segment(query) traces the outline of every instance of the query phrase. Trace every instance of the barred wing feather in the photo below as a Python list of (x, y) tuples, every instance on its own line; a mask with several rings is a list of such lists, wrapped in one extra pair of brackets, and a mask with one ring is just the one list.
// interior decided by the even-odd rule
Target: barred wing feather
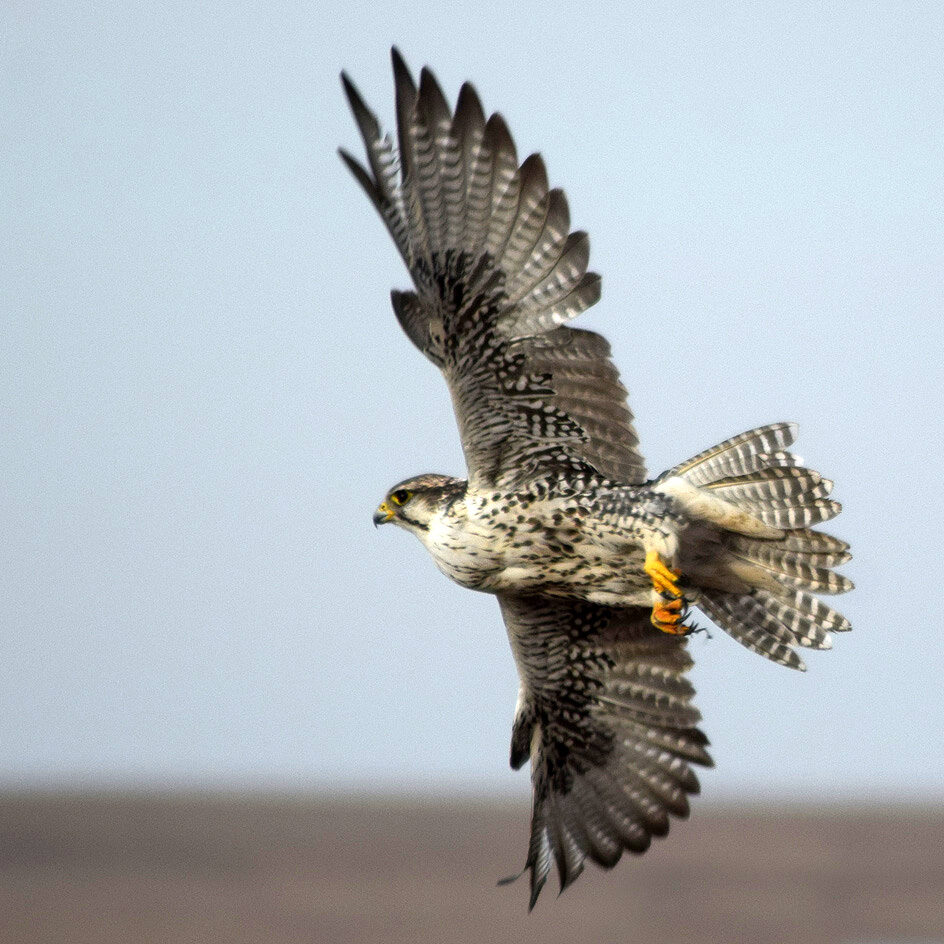
[(591, 468), (611, 478), (631, 484), (645, 481), (646, 474), (626, 397), (605, 340), (592, 332), (571, 329), (566, 323), (599, 300), (600, 277), (588, 271), (589, 242), (585, 232), (571, 232), (568, 205), (562, 190), (550, 188), (542, 158), (533, 154), (519, 165), (514, 143), (500, 115), (486, 118), (474, 88), (464, 84), (453, 112), (429, 69), (423, 69), (417, 86), (396, 49), (393, 53), (398, 133), (396, 148), (347, 76), (341, 77), (367, 151), (366, 167), (342, 150), (342, 157), (385, 222), (412, 276), (416, 291), (392, 293), (394, 310), (408, 337), (443, 371), (451, 392), (471, 481), (476, 486), (517, 487), (552, 470)]
[(610, 608), (579, 601), (528, 595), (502, 594), (499, 600), (519, 673), (520, 692), (512, 738), (511, 763), (516, 769), (530, 759), (533, 796), (531, 832), (525, 870), (530, 873), (532, 908), (555, 861), (563, 889), (577, 878), (588, 858), (606, 869), (614, 866), (626, 849), (639, 854), (647, 849), (653, 837), (667, 834), (670, 815), (686, 817), (689, 811), (688, 796), (700, 790), (690, 764), (712, 765), (705, 736), (696, 726), (701, 716), (691, 702), (694, 691), (685, 674), (692, 663), (683, 637), (669, 635), (652, 628), (647, 610)]

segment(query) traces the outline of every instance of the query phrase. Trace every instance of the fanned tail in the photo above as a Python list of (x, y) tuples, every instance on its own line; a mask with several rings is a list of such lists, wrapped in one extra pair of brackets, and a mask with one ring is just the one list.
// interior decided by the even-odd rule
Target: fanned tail
[(813, 470), (802, 467), (801, 460), (786, 450), (795, 439), (796, 425), (779, 422), (735, 436), (662, 474), (654, 487), (678, 500), (690, 515), (716, 533), (716, 551), (708, 561), (681, 562), (682, 570), (692, 585), (691, 602), (745, 646), (778, 663), (802, 670), (806, 667), (794, 647), (830, 649), (830, 633), (850, 630), (849, 621), (815, 597), (813, 593), (840, 594), (853, 588), (852, 581), (832, 569), (850, 561), (849, 544), (811, 528), (838, 515), (842, 507), (829, 497), (833, 483)]

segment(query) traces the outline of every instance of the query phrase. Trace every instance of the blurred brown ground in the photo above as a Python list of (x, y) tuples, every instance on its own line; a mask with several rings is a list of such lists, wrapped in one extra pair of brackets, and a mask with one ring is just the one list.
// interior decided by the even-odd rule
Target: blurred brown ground
[(0, 795), (0, 940), (5, 944), (112, 944), (246, 942), (433, 944), (509, 942), (716, 942), (865, 944), (869, 942), (944, 942), (944, 807), (734, 810), (700, 804), (690, 822), (676, 823), (668, 840), (657, 842), (645, 857), (625, 857), (611, 873), (591, 867), (560, 899), (550, 882), (533, 914), (527, 915), (526, 880), (498, 889), (494, 880), (520, 868), (526, 848), (527, 809), (477, 800), (416, 803), (397, 799), (203, 795)]

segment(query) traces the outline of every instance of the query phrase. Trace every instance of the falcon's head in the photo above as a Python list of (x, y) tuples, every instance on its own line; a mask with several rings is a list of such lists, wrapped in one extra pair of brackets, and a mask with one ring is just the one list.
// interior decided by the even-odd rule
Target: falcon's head
[(392, 487), (373, 515), (374, 526), (391, 522), (415, 533), (427, 532), (434, 516), (462, 495), (465, 491), (467, 482), (448, 476), (435, 474), (423, 474), (406, 480)]

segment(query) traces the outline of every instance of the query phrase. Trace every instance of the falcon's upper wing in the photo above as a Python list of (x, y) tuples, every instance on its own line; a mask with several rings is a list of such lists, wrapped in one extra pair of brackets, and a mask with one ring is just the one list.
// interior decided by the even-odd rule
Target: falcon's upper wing
[(533, 808), (529, 849), (525, 869), (530, 871), (532, 908), (555, 858), (563, 890), (581, 873), (586, 857), (607, 868), (614, 866), (625, 849), (642, 853), (653, 837), (667, 833), (669, 814), (685, 817), (689, 811), (687, 795), (699, 792), (699, 784), (689, 762), (711, 766), (706, 737), (695, 727), (701, 715), (690, 703), (694, 690), (684, 675), (691, 664), (684, 637), (661, 633), (650, 624), (648, 610), (608, 608), (579, 601), (505, 593), (499, 600), (518, 668), (521, 687), (512, 738), (511, 763), (517, 769), (530, 757), (533, 789)]
[(453, 114), (430, 70), (422, 70), (418, 89), (396, 49), (393, 53), (399, 146), (395, 148), (346, 76), (341, 77), (366, 146), (369, 170), (341, 150), (344, 159), (384, 219), (412, 275), (417, 292), (393, 292), (395, 314), (409, 337), (444, 373), (451, 392), (471, 481), (481, 486), (516, 487), (552, 469), (594, 468), (606, 476), (629, 483), (643, 482), (646, 475), (626, 398), (605, 339), (594, 333), (565, 327), (566, 322), (599, 300), (600, 276), (587, 272), (588, 240), (586, 233), (569, 231), (569, 210), (562, 190), (549, 188), (542, 159), (532, 154), (519, 168), (515, 148), (503, 119), (497, 113), (486, 120), (475, 90), (465, 83)]

